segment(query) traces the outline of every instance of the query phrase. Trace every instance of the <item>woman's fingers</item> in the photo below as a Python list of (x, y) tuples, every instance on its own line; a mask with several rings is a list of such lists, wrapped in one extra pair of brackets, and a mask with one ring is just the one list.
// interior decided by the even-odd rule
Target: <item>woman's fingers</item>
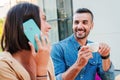
[(42, 47), (48, 45), (50, 42), (48, 38), (48, 37), (41, 33), (40, 37), (40, 41), (39, 38), (36, 38), (37, 41), (36, 41), (39, 48), (42, 46)]
[(41, 32), (40, 38), (41, 36), (41, 42), (43, 46), (46, 45), (45, 37)]
[(38, 49), (42, 48), (41, 47), (41, 43), (38, 37), (38, 35), (35, 35), (35, 39), (37, 44)]
[(48, 37), (44, 36), (46, 35), (41, 34), (41, 40), (39, 39), (37, 35), (35, 37), (38, 48), (38, 51), (42, 51), (45, 50), (46, 51), (47, 49), (47, 52), (50, 48), (50, 43)]
[(32, 55), (35, 56), (36, 52), (35, 54), (35, 49), (32, 43), (30, 42), (27, 43), (29, 44), (31, 51)]
[(49, 46), (50, 44), (50, 42), (48, 36), (46, 36), (45, 38), (46, 40), (46, 42)]

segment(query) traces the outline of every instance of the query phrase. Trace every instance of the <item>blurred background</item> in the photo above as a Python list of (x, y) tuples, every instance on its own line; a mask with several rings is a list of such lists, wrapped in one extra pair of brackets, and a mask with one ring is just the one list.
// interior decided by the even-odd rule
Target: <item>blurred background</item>
[(120, 6), (120, 0), (0, 0), (0, 36), (0, 38), (3, 31), (3, 27), (7, 11), (14, 5), (20, 2), (26, 1), (39, 5), (44, 11), (47, 17), (47, 21), (51, 24), (52, 28), (50, 32), (50, 36), (51, 44), (52, 44), (61, 40), (67, 37), (72, 34), (72, 16), (74, 13), (74, 12), (76, 9), (84, 7), (89, 9), (93, 12), (94, 16), (94, 27), (90, 34), (89, 39), (98, 42), (105, 42), (109, 44), (111, 48), (111, 55), (110, 57), (112, 61), (115, 66), (115, 73), (116, 75), (120, 74), (120, 62), (119, 64), (120, 58), (119, 59), (120, 55), (119, 49), (120, 43), (120, 14), (119, 16), (120, 12), (119, 8)]

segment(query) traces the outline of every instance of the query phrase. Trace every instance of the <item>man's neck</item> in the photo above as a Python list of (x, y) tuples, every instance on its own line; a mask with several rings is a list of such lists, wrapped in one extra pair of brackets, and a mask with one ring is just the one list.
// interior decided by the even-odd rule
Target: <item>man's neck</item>
[(77, 39), (76, 37), (76, 39), (81, 46), (87, 45), (86, 44), (87, 42), (87, 38), (81, 39)]

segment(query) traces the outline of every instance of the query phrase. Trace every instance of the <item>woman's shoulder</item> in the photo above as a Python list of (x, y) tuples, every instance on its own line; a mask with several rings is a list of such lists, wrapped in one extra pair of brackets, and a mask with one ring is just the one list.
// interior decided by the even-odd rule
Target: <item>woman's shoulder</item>
[(9, 52), (0, 52), (0, 60), (9, 60), (13, 57), (12, 56)]
[(8, 52), (1, 52), (0, 55), (0, 79), (3, 78), (5, 78), (3, 80), (5, 79), (10, 80), (16, 80), (20, 79), (21, 80), (21, 79), (26, 80), (30, 80), (30, 76), (23, 66), (15, 59), (14, 59), (10, 53)]
[(16, 80), (15, 74), (11, 72), (13, 71), (12, 70), (11, 67), (9, 63), (10, 61), (8, 55), (7, 56), (6, 52), (1, 52), (0, 55), (0, 79), (4, 79), (2, 80), (8, 79), (12, 79)]
[(12, 59), (13, 58), (12, 55), (8, 52), (0, 52), (0, 71), (4, 70), (4, 71), (8, 72), (7, 71), (11, 70), (11, 66), (13, 62)]

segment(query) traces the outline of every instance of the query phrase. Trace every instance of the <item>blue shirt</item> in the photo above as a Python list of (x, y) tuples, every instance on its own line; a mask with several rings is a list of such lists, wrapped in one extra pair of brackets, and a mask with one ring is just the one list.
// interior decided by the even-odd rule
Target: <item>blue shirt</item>
[[(58, 80), (62, 80), (62, 76), (61, 76), (63, 72), (64, 72), (70, 67), (74, 64), (77, 59), (78, 50), (81, 46), (80, 45), (76, 40), (74, 36), (74, 34), (69, 37), (61, 41), (60, 42), (53, 45), (51, 53), (51, 56), (53, 60), (55, 71), (56, 79)], [(91, 60), (90, 58), (87, 64), (79, 73), (75, 79), (76, 80), (95, 80), (95, 76), (96, 72), (98, 73), (102, 80), (114, 80), (114, 69), (112, 63), (111, 64), (110, 68), (109, 70), (105, 72), (104, 70), (103, 72), (102, 65), (102, 60), (99, 53), (97, 52), (93, 53), (91, 54), (93, 54), (93, 58)], [(91, 41), (87, 41), (88, 44), (92, 42)]]

